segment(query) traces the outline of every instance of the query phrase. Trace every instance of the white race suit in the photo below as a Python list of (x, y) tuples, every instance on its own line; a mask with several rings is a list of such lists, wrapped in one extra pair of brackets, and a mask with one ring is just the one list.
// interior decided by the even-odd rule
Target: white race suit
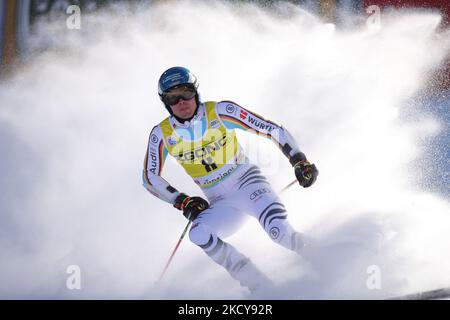
[[(189, 234), (190, 240), (204, 251), (209, 257), (228, 271), (232, 277), (251, 290), (267, 285), (271, 282), (242, 254), (224, 239), (238, 230), (246, 214), (256, 218), (265, 231), (273, 241), (290, 250), (299, 252), (302, 246), (301, 235), (292, 228), (288, 221), (285, 207), (271, 187), (269, 182), (256, 165), (250, 163), (236, 139), (234, 129), (242, 129), (271, 139), (281, 150), (289, 160), (300, 151), (292, 137), (284, 128), (230, 101), (200, 103), (196, 114), (190, 121), (180, 122), (174, 117), (170, 116), (153, 128), (150, 134), (147, 152), (144, 163), (143, 180), (145, 188), (154, 195), (172, 204), (180, 192), (160, 176), (167, 154), (174, 156), (201, 189), (210, 203), (210, 207), (199, 215), (193, 222)], [(216, 130), (216, 135), (207, 133)]]

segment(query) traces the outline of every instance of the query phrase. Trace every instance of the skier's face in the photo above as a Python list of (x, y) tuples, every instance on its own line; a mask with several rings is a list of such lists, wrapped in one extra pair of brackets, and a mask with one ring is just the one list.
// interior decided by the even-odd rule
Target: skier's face
[(180, 99), (178, 103), (170, 106), (174, 115), (182, 119), (187, 119), (191, 118), (194, 114), (197, 106), (196, 105), (196, 101), (195, 97), (188, 100), (186, 100)]

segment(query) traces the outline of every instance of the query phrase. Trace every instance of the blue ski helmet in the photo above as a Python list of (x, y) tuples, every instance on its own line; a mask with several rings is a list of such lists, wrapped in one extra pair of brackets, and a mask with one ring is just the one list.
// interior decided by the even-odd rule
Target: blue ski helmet
[[(191, 71), (186, 68), (177, 66), (167, 69), (160, 77), (158, 84), (158, 93), (162, 102), (164, 92), (182, 85), (186, 85), (192, 87), (197, 91), (199, 85), (196, 77)], [(198, 91), (195, 96), (196, 100), (198, 106), (200, 102)], [(172, 114), (170, 106), (166, 104), (164, 104), (169, 113)]]

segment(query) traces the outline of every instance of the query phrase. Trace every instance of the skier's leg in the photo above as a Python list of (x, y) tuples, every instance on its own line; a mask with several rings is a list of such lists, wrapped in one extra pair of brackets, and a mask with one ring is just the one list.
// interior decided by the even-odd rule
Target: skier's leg
[(238, 194), (238, 201), (242, 205), (244, 210), (256, 218), (269, 236), (273, 241), (290, 250), (300, 253), (304, 246), (304, 235), (298, 232), (292, 227), (287, 218), (287, 213), (285, 207), (273, 190), (267, 180), (258, 169), (255, 169), (243, 179), (246, 183), (241, 185)]
[(246, 286), (252, 291), (262, 287), (266, 287), (271, 285), (271, 281), (262, 273), (258, 270), (250, 260), (228, 243), (224, 242), (221, 238), (233, 234), (239, 227), (245, 217), (241, 212), (231, 206), (216, 204), (204, 211), (194, 221), (189, 233), (190, 240), (197, 245), (214, 261), (225, 268), (233, 278), (239, 281), (242, 286)]
[(280, 202), (275, 200), (270, 197), (263, 197), (265, 201), (262, 200), (261, 203), (264, 203), (264, 207), (254, 212), (257, 213), (259, 222), (269, 236), (273, 241), (290, 250), (300, 253), (304, 245), (302, 240), (303, 236), (292, 227), (287, 218), (287, 213), (284, 205)]

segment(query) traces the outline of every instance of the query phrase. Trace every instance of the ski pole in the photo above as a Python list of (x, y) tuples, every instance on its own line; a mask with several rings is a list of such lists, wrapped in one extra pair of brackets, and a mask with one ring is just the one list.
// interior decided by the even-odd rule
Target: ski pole
[[(158, 280), (158, 283), (162, 279), (172, 260), (182, 241), (192, 222), (190, 219), (184, 230), (175, 247), (171, 255), (162, 272)], [(294, 180), (282, 189), (281, 189), (280, 193), (281, 193), (286, 190), (298, 181), (296, 180)]]
[(184, 230), (173, 251), (160, 276), (158, 280), (158, 283), (162, 279), (172, 260), (180, 244), (184, 237), (192, 222), (190, 219)]
[(282, 189), (281, 189), (279, 193), (281, 193), (286, 190), (298, 181), (296, 180), (293, 181), (286, 186)]

